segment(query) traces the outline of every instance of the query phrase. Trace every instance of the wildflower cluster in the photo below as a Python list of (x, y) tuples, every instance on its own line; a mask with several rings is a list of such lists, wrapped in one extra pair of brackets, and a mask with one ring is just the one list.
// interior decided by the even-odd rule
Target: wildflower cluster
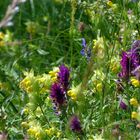
[[(7, 139), (50, 140), (91, 140), (140, 139), (140, 135), (139, 131), (140, 125), (140, 98), (139, 94), (140, 90), (140, 29), (140, 21), (139, 17), (140, 13), (140, 0), (90, 0), (86, 1), (78, 0), (47, 0), (36, 1), (30, 0), (12, 0), (8, 7), (8, 1), (0, 2), (1, 11), (0, 16), (0, 88), (0, 139)], [(5, 9), (7, 10), (4, 16)], [(20, 3), (27, 2), (24, 4)]]
[(47, 93), (49, 90), (51, 83), (52, 83), (50, 75), (44, 74), (41, 76), (34, 76), (34, 73), (32, 72), (27, 73), (27, 72), (25, 73), (26, 77), (20, 82), (20, 88), (21, 88), (27, 92), (28, 93), (30, 93), (37, 92), (41, 94), (43, 93)]

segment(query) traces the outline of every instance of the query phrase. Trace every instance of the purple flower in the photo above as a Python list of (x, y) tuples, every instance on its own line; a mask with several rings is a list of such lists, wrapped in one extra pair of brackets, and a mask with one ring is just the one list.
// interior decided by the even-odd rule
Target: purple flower
[(134, 69), (140, 65), (140, 40), (135, 40), (137, 41), (134, 41), (133, 45), (132, 43), (131, 56), (132, 62), (134, 66)]
[(127, 106), (121, 99), (120, 103), (119, 107), (120, 105), (120, 109), (121, 107), (124, 111), (125, 110), (127, 109)]
[(82, 44), (83, 48), (86, 48), (86, 43), (85, 38), (82, 38)]
[(65, 91), (67, 91), (69, 84), (70, 74), (69, 70), (66, 66), (62, 65), (59, 67), (60, 72), (59, 70), (58, 76), (58, 80)]
[(74, 117), (73, 115), (70, 121), (70, 127), (72, 131), (80, 133), (81, 131), (82, 133), (82, 130), (79, 118), (78, 117), (74, 115)]
[(132, 45), (133, 50), (135, 48), (139, 48), (140, 46), (140, 40), (135, 40)]
[(59, 83), (54, 83), (51, 88), (50, 98), (52, 99), (54, 104), (56, 105), (54, 106), (62, 106), (66, 101), (66, 99), (65, 94)]
[(122, 58), (120, 63), (121, 65), (122, 70), (119, 74), (119, 77), (123, 79), (128, 79), (129, 78), (130, 70), (131, 66), (129, 65), (131, 65), (129, 55), (128, 56), (127, 52), (122, 52)]
[(140, 64), (133, 72), (132, 70), (132, 73), (135, 77), (136, 75), (137, 80), (139, 80), (140, 82)]
[(80, 52), (83, 57), (85, 54), (85, 52), (84, 47)]
[(82, 38), (82, 45), (83, 47), (81, 51), (80, 50), (81, 55), (85, 56), (88, 60), (90, 59), (91, 55), (91, 49), (87, 47), (86, 42), (84, 38)]
[(122, 70), (121, 71), (119, 74), (119, 77), (123, 79), (128, 80), (130, 76), (131, 74), (132, 76), (132, 71), (135, 70), (139, 65), (140, 67), (140, 40), (136, 40), (132, 45), (132, 49), (127, 52), (122, 52), (122, 58), (120, 63), (121, 65)]

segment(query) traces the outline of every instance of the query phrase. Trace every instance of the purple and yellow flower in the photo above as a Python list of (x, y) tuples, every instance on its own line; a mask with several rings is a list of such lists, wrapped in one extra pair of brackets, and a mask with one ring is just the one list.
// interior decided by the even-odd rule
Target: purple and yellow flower
[(71, 117), (73, 118), (70, 119), (70, 127), (73, 132), (78, 132), (78, 133), (82, 132), (82, 129), (81, 124), (79, 118), (75, 115)]

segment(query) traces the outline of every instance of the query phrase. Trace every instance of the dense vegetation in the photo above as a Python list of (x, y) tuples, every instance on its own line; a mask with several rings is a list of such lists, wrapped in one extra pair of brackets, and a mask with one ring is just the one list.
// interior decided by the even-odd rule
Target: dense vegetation
[(0, 96), (0, 140), (56, 140), (136, 140), (140, 139), (140, 17), (140, 0), (134, 0), (67, 0), (5, 0), (0, 2)]

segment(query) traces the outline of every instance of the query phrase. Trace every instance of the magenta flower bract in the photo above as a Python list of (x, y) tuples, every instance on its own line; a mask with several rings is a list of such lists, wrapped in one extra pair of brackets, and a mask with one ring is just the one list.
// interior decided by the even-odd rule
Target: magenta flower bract
[(81, 124), (79, 118), (76, 116), (72, 116), (71, 120), (70, 121), (70, 127), (72, 131), (80, 133), (82, 130)]
[(127, 108), (127, 106), (121, 99), (120, 104), (120, 108), (122, 108), (124, 110), (128, 109)]
[(132, 45), (132, 49), (127, 52), (122, 52), (122, 58), (120, 63), (121, 65), (122, 70), (121, 71), (119, 74), (119, 77), (123, 79), (128, 80), (131, 75), (132, 75), (132, 71), (135, 70), (139, 65), (140, 67), (140, 40), (136, 40)]
[(122, 58), (120, 63), (121, 65), (122, 71), (119, 73), (119, 77), (124, 79), (128, 79), (130, 74), (131, 68), (131, 61), (127, 52), (122, 52)]
[(69, 70), (66, 66), (62, 65), (59, 67), (60, 72), (59, 70), (58, 76), (58, 80), (61, 85), (65, 91), (67, 91), (69, 84), (70, 74)]
[(57, 105), (60, 106), (64, 104), (66, 100), (66, 98), (64, 92), (59, 83), (54, 83), (51, 88), (51, 90), (50, 97), (56, 105), (57, 107)]

